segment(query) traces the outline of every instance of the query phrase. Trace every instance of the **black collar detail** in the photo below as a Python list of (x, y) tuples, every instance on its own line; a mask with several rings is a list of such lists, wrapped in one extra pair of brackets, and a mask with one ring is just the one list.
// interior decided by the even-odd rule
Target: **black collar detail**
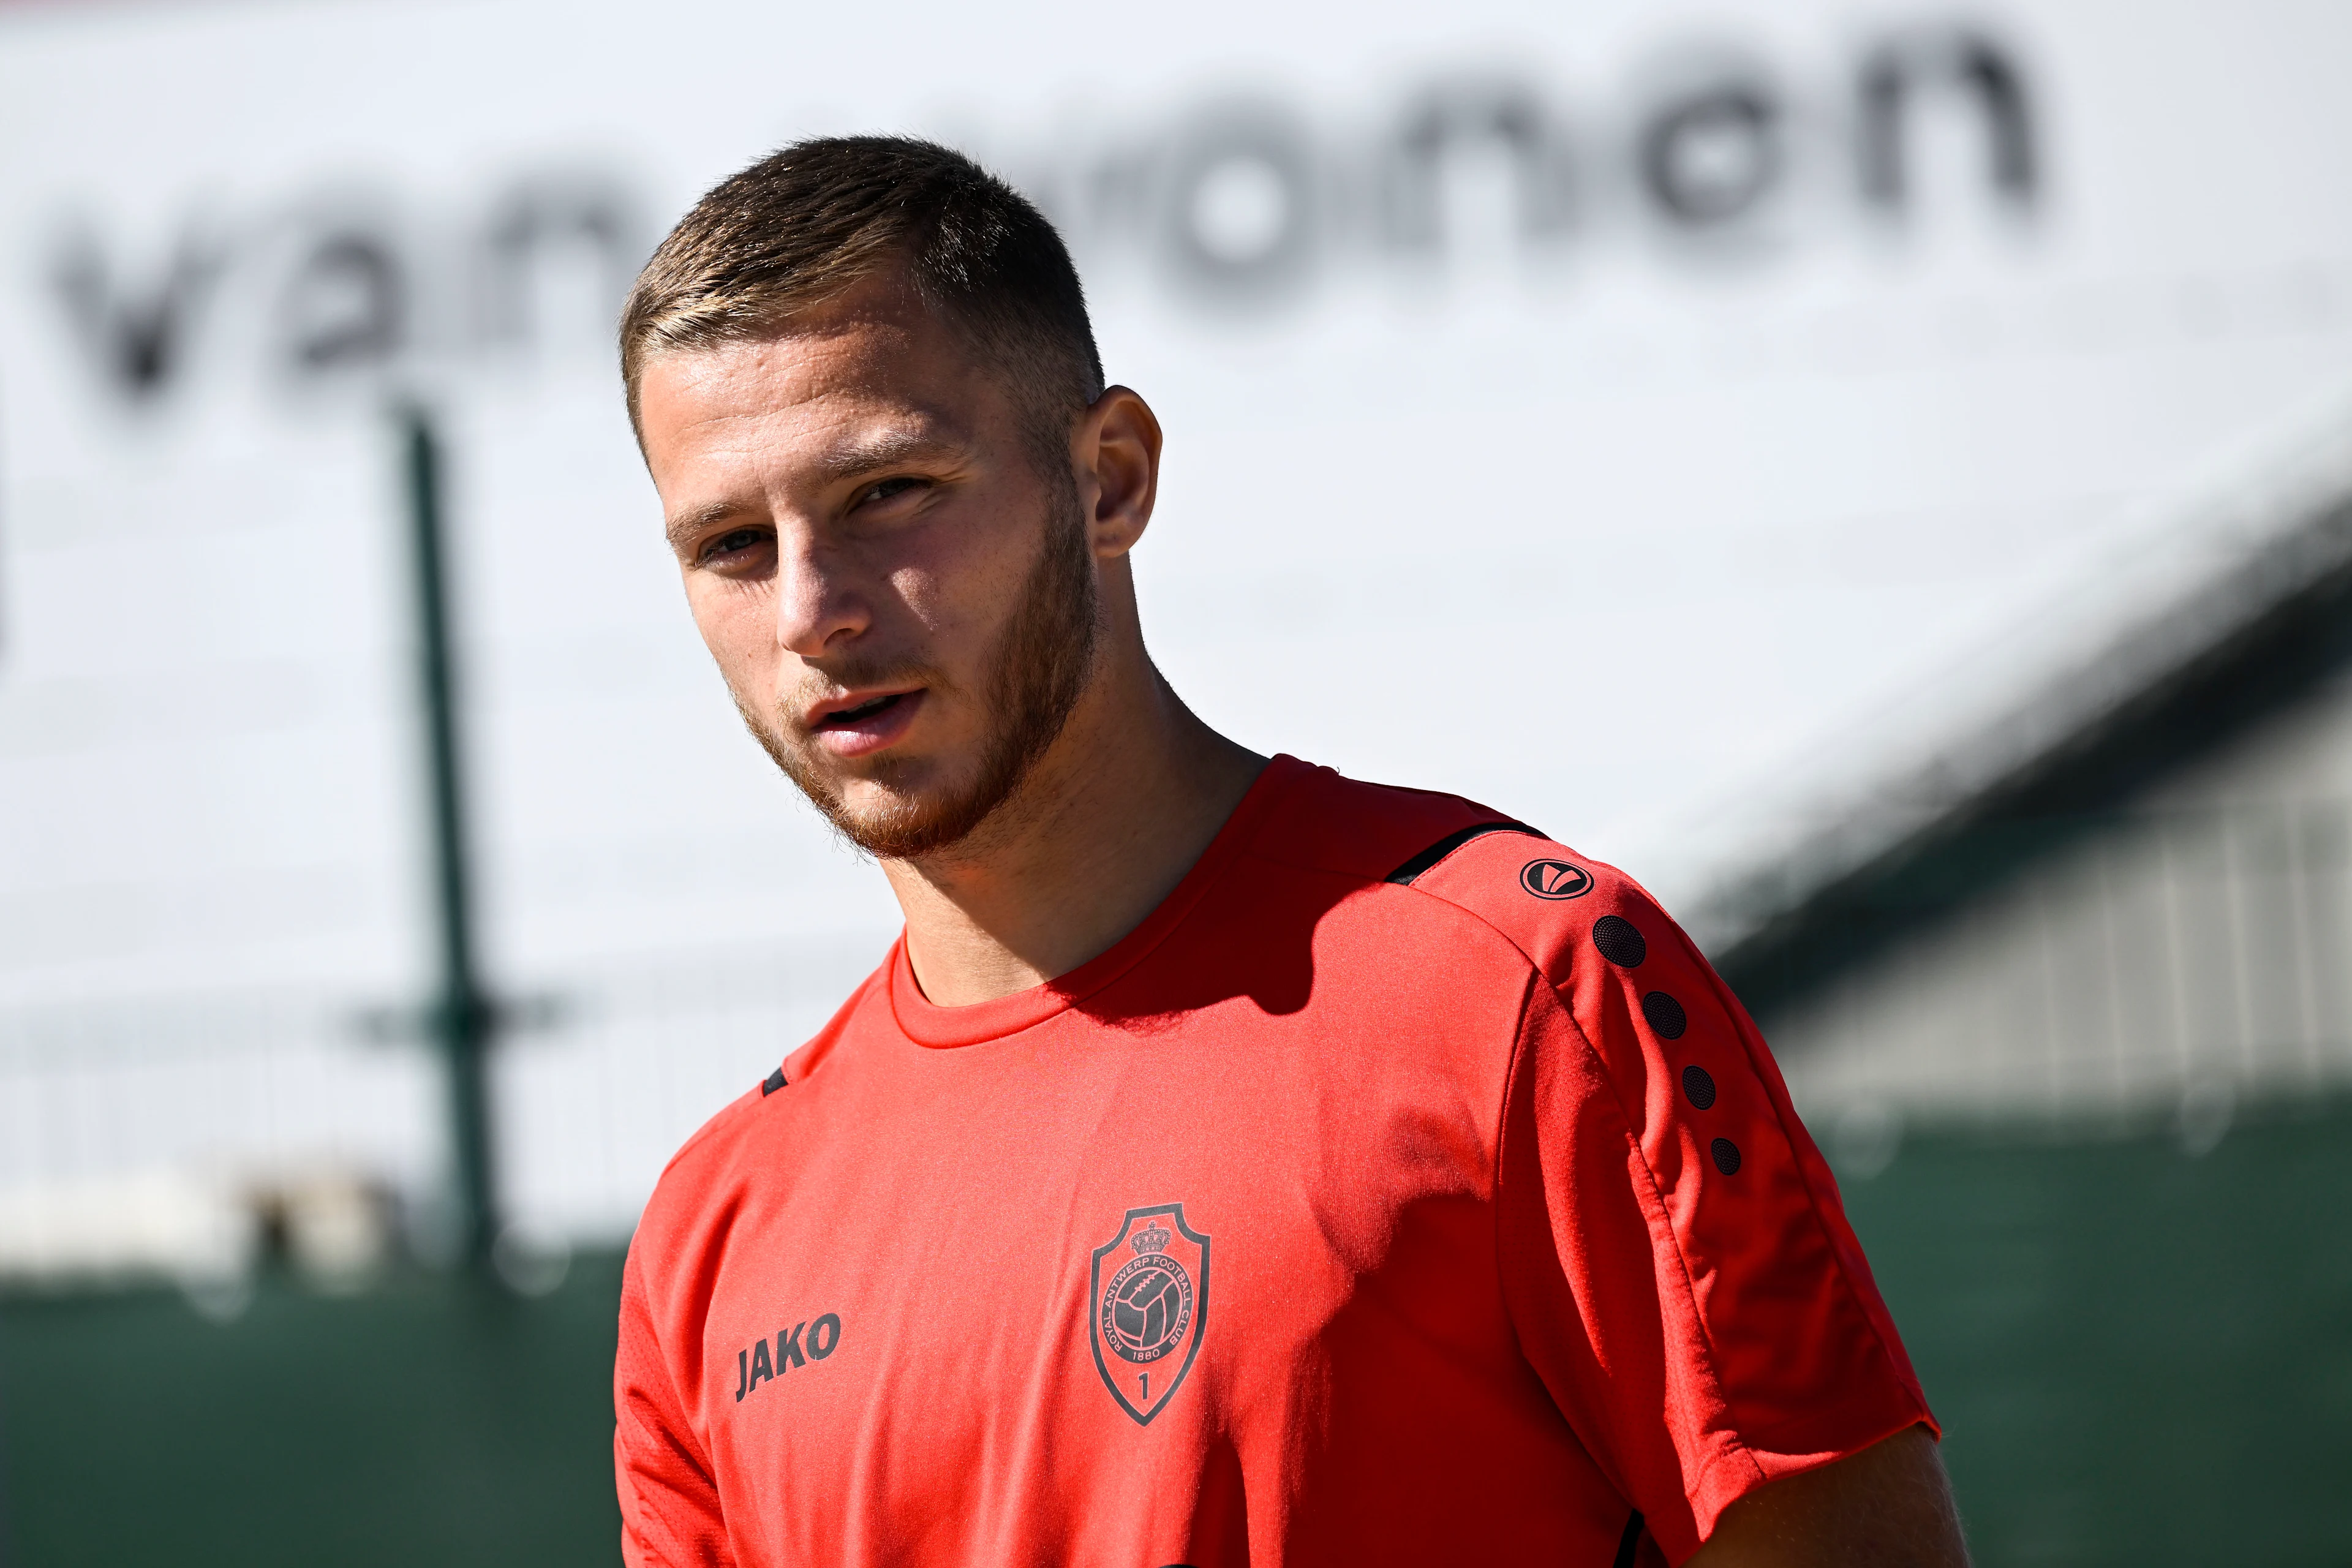
[(1514, 833), (1540, 838), (1546, 837), (1540, 830), (1514, 820), (1501, 820), (1474, 825), (1456, 831), (1429, 846), (1404, 862), (1384, 879), (1388, 884), (1409, 885), (1462, 846), (1478, 837), (1494, 833)]

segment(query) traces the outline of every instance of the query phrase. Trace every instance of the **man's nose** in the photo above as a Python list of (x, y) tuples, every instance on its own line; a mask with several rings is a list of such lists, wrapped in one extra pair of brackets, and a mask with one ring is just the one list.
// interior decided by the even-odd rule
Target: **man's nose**
[(805, 659), (840, 651), (832, 645), (856, 639), (871, 623), (870, 601), (839, 551), (793, 530), (780, 530), (776, 631), (779, 646)]

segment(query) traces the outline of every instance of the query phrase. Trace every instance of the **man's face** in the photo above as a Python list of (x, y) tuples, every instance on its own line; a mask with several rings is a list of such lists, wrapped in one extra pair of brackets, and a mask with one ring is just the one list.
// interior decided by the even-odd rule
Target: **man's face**
[(844, 835), (878, 857), (908, 859), (952, 846), (1006, 803), (1055, 737), (1091, 676), (1096, 641), (1096, 568), (1068, 467), (1041, 475), (1008, 387), (897, 278), (872, 279), (770, 340), (656, 354), (641, 374), (640, 416), (645, 448), (696, 621), (753, 734)]

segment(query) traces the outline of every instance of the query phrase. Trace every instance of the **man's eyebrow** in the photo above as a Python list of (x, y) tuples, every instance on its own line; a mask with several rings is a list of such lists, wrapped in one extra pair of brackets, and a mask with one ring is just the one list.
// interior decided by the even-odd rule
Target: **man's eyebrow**
[(925, 429), (892, 428), (835, 445), (817, 460), (816, 470), (826, 481), (836, 481), (901, 463), (927, 459), (957, 459), (968, 455), (970, 446), (959, 431), (943, 426)]
[(674, 550), (683, 548), (696, 534), (711, 526), (744, 512), (748, 510), (739, 502), (728, 500), (712, 502), (675, 514), (665, 522), (665, 537)]
[[(814, 464), (814, 475), (823, 483), (833, 484), (906, 462), (959, 462), (970, 457), (971, 447), (961, 432), (943, 425), (928, 429), (889, 429), (836, 444), (820, 456)], [(682, 549), (703, 531), (739, 516), (748, 516), (758, 509), (738, 500), (717, 500), (677, 513), (665, 522), (665, 536), (674, 550)]]

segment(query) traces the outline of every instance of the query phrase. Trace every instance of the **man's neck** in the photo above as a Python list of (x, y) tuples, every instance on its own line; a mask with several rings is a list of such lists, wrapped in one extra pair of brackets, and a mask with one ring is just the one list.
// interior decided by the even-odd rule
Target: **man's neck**
[(1146, 660), (1126, 669), (1103, 671), (1061, 735), (1013, 798), (954, 852), (921, 860), (883, 863), (905, 914), (909, 958), (925, 995), (940, 1005), (966, 1005), (1013, 994), (1069, 972), (1116, 944), (1168, 896), (1214, 838), (1267, 761), (1212, 731), (1189, 710)]

